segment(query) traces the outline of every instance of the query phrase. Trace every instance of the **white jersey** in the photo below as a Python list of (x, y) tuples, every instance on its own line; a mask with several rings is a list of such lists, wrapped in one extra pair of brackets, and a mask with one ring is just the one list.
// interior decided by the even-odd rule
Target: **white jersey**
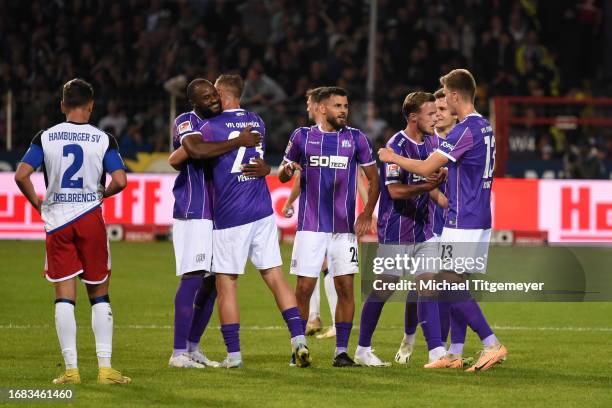
[(36, 168), (42, 164), (47, 190), (41, 209), (42, 218), (45, 223), (45, 230), (50, 233), (66, 225), (100, 205), (105, 184), (105, 173), (125, 168), (119, 154), (117, 142), (113, 136), (89, 124), (80, 124), (72, 122), (65, 122), (38, 133), (33, 140), (31, 146), (22, 161)]

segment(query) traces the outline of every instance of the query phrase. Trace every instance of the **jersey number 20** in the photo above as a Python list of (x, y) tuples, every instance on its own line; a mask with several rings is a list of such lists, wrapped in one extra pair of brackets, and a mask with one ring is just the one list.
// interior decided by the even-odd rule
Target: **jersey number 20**
[(79, 171), (82, 166), (83, 162), (83, 150), (81, 146), (77, 144), (68, 144), (63, 147), (63, 157), (67, 157), (70, 155), (74, 156), (74, 159), (72, 163), (65, 171), (62, 177), (61, 182), (61, 188), (65, 188), (78, 189), (83, 188), (83, 178), (81, 177), (75, 179), (71, 178)]

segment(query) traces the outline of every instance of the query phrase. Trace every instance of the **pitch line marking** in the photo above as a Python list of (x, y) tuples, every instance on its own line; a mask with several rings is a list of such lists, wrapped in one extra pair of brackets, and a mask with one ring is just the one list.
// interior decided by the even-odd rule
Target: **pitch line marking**
[[(517, 326), (491, 326), (493, 330), (522, 331), (546, 331), (569, 332), (612, 332), (612, 327), (559, 327), (549, 326), (539, 327)], [(114, 328), (120, 330), (169, 330), (173, 329), (173, 325), (160, 325), (153, 324), (149, 325), (115, 325)], [(55, 328), (51, 325), (31, 325), (9, 324), (1, 324), (0, 330), (17, 330), (44, 329)], [(286, 326), (242, 326), (241, 329), (252, 331), (264, 331), (287, 330)], [(403, 326), (380, 327), (379, 330), (403, 330)], [(78, 326), (79, 329), (91, 328), (88, 324), (87, 326)], [(354, 329), (360, 328), (356, 325)], [(215, 329), (219, 329), (218, 325)]]

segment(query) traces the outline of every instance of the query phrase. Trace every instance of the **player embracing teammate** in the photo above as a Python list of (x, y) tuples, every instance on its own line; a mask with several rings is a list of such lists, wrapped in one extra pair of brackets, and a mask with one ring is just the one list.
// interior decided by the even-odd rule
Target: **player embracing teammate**
[[(240, 323), (237, 296), (237, 278), (244, 273), (246, 263), (249, 258), (259, 271), (263, 279), (273, 294), (291, 335), (292, 357), (298, 367), (310, 366), (311, 359), (295, 297), (283, 274), (277, 229), (273, 213), (270, 193), (263, 176), (269, 172), (269, 167), (262, 166), (264, 150), (265, 124), (258, 115), (240, 108), (240, 98), (244, 88), (243, 80), (238, 75), (222, 75), (216, 80), (215, 87), (219, 94), (223, 112), (199, 126), (191, 147), (183, 143), (183, 159), (203, 159), (196, 153), (206, 146), (227, 144), (238, 138), (244, 138), (250, 132), (262, 136), (255, 145), (236, 143), (232, 148), (208, 157), (213, 159), (209, 161), (212, 193), (212, 270), (215, 274), (215, 278), (221, 330), (227, 350), (227, 355), (220, 366), (227, 368), (240, 368), (243, 364), (240, 343)], [(182, 164), (179, 159), (174, 165)]]
[[(387, 148), (379, 149), (380, 161), (396, 164), (407, 171), (426, 177), (448, 163), (448, 182), (447, 186), (448, 212), (440, 240), (440, 258), (451, 262), (463, 258), (484, 259), (473, 268), (465, 268), (467, 273), (485, 273), (491, 230), (491, 210), (490, 205), (495, 157), (495, 139), (490, 122), (475, 111), (474, 106), (476, 83), (470, 72), (464, 69), (457, 69), (440, 78), (450, 114), (456, 114), (459, 122), (441, 143), (439, 148), (424, 161), (405, 158)], [(448, 293), (419, 293), (419, 297), (437, 295), (449, 303), (454, 314), (465, 321), (469, 327), (477, 333), (484, 345), (478, 361), (467, 371), (484, 371), (505, 360), (508, 350), (500, 343), (491, 329), (477, 303), (467, 290)], [(457, 356), (447, 352), (440, 339), (440, 325), (438, 301), (419, 302), (429, 327), (424, 333), (428, 342), (430, 363), (425, 366), (432, 368), (454, 367)], [(455, 270), (441, 271), (429, 279), (445, 280), (449, 282), (463, 282), (466, 275)]]

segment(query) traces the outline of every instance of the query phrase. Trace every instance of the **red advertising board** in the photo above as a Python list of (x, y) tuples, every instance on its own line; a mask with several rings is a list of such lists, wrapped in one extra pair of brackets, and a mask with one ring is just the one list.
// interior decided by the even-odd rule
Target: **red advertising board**
[[(516, 179), (496, 179), (493, 186), (493, 229), (528, 232), (542, 231), (548, 233), (548, 240), (552, 243), (612, 243), (612, 181), (540, 180)], [(129, 174), (128, 186), (121, 194), (104, 201), (103, 208), (107, 224), (140, 225), (170, 225), (172, 221), (173, 196), (171, 192), (175, 176), (171, 174)], [(20, 193), (13, 180), (13, 173), (0, 173), (0, 239), (44, 239), (43, 221)], [(277, 224), (284, 232), (292, 234), (297, 224), (297, 211), (289, 220), (281, 214), (282, 207), (290, 192), (291, 184), (279, 184), (277, 177), (268, 177)], [(36, 188), (41, 193), (45, 190), (42, 174), (36, 173), (32, 178)]]

